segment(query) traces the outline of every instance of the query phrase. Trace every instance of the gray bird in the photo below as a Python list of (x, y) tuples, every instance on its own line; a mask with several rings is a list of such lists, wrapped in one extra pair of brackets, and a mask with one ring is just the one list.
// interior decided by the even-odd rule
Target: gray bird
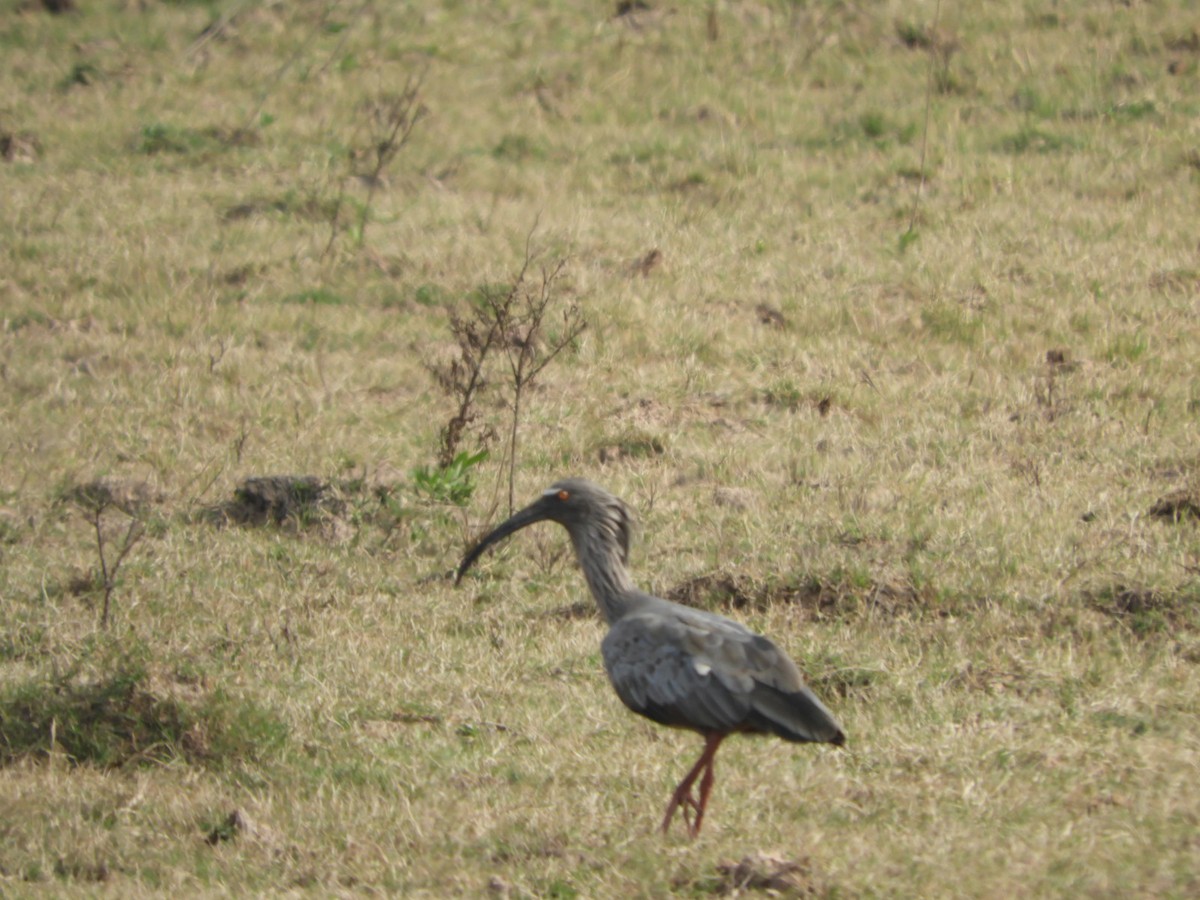
[[(456, 584), (488, 546), (533, 523), (549, 519), (567, 528), (585, 577), (609, 629), (601, 645), (606, 672), (621, 701), (634, 712), (668, 726), (695, 730), (706, 739), (700, 758), (675, 789), (660, 826), (665, 834), (678, 808), (691, 837), (698, 835), (714, 780), (714, 757), (722, 741), (732, 733), (773, 734), (790, 741), (843, 744), (846, 736), (836, 718), (805, 685), (795, 664), (770, 640), (725, 617), (658, 598), (637, 589), (627, 567), (633, 516), (622, 500), (586, 479), (572, 478), (554, 483), (537, 501), (512, 516), (482, 539), (462, 560), (457, 573)], [(691, 790), (700, 777), (698, 800)]]

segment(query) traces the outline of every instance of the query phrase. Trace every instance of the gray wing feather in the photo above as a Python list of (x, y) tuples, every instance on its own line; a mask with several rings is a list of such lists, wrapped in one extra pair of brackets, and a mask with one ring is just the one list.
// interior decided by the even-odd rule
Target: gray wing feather
[(737, 727), (749, 712), (746, 685), (730, 673), (714, 674), (702, 651), (700, 636), (678, 623), (652, 615), (635, 615), (619, 620), (601, 644), (605, 665), (616, 692), (629, 708), (664, 724), (706, 730), (731, 730)]
[(841, 742), (843, 733), (833, 716), (804, 685), (794, 664), (770, 641), (725, 618), (659, 601), (663, 606), (627, 616), (616, 622), (602, 644), (604, 663), (616, 692), (630, 709), (664, 724), (704, 731), (769, 731), (791, 740)]

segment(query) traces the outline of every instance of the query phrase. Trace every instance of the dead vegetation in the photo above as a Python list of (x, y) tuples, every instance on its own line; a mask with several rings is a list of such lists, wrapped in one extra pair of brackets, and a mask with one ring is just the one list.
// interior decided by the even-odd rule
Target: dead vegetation
[[(62, 499), (76, 507), (93, 528), (99, 567), (97, 572), (90, 580), (102, 597), (100, 627), (105, 630), (109, 626), (113, 594), (117, 586), (118, 573), (129, 554), (145, 535), (146, 529), (145, 518), (148, 505), (161, 501), (161, 495), (147, 483), (110, 479), (99, 479), (63, 489)], [(109, 511), (115, 509), (125, 515), (124, 528), (109, 525)]]
[(761, 892), (770, 896), (793, 897), (824, 897), (827, 892), (813, 871), (811, 860), (794, 861), (763, 853), (756, 853), (744, 857), (737, 862), (727, 861), (718, 864), (717, 868), (720, 878), (713, 892), (721, 896), (740, 895), (746, 892)]
[(539, 265), (533, 246), (535, 228), (526, 236), (524, 260), (509, 285), (482, 285), (471, 300), (471, 312), (465, 316), (451, 312), (449, 326), (458, 352), (447, 361), (425, 363), (440, 388), (453, 399), (456, 409), (440, 433), (439, 466), (444, 472), (459, 455), (463, 441), (473, 435), (476, 449), (486, 449), (500, 425), (481, 420), (480, 407), (483, 398), (498, 400), (509, 409), (504, 455), (508, 477), (508, 505), (510, 512), (515, 508), (514, 489), (524, 402), (545, 368), (563, 352), (573, 347), (588, 326), (578, 302), (564, 299), (562, 282), (566, 260)]

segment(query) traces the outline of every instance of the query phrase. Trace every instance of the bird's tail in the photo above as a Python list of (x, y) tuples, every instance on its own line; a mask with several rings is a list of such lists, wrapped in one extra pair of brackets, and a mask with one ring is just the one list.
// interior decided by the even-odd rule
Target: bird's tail
[(782, 691), (759, 682), (751, 698), (754, 716), (754, 724), (762, 730), (775, 734), (789, 741), (802, 742), (820, 742), (842, 745), (846, 739), (844, 730), (829, 709), (806, 687), (794, 692)]

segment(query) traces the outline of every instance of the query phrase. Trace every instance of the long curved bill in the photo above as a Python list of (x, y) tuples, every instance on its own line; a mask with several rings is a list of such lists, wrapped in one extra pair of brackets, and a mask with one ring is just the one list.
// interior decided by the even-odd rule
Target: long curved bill
[(549, 518), (549, 507), (547, 498), (543, 498), (519, 511), (488, 534), (464, 557), (457, 570), (455, 582), (457, 585), (463, 576), (487, 548), (526, 526)]

